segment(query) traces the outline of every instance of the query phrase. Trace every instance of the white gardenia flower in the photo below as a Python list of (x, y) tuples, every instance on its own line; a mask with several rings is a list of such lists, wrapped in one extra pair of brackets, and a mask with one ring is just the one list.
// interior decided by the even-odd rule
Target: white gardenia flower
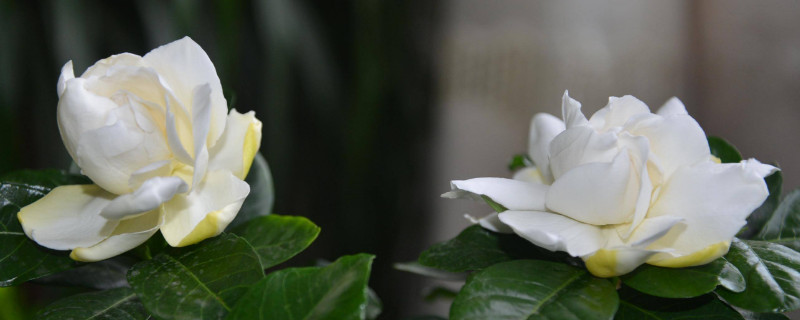
[(227, 114), (227, 104), (213, 64), (199, 45), (187, 37), (153, 50), (143, 57), (128, 53), (115, 55), (97, 62), (78, 78), (74, 77), (71, 60), (64, 65), (58, 83), (58, 125), (66, 149), (79, 167), (95, 184), (59, 186), (44, 197), (19, 211), (18, 217), (27, 236), (43, 246), (58, 250), (72, 250), (70, 257), (83, 261), (97, 261), (118, 255), (141, 244), (159, 230), (170, 245), (178, 247), (189, 245), (219, 234), (234, 219), (251, 188), (244, 181), (261, 141), (261, 124), (252, 111), (242, 115), (233, 109)]
[(554, 251), (564, 251), (585, 261), (588, 270), (596, 276), (609, 277), (627, 273), (644, 263), (666, 267), (685, 267), (705, 264), (727, 253), (732, 239), (745, 224), (747, 216), (767, 198), (768, 190), (763, 178), (779, 169), (750, 158), (739, 163), (721, 164), (710, 152), (705, 133), (677, 98), (672, 98), (654, 114), (639, 100), (631, 96), (611, 97), (608, 104), (587, 120), (576, 101), (565, 92), (562, 105), (563, 121), (549, 114), (538, 114), (532, 119), (528, 154), (536, 165), (519, 170), (512, 179), (482, 178), (451, 182), (452, 190), (442, 196), (450, 198), (489, 198), (509, 210), (493, 214), (479, 221), (485, 228), (499, 232), (513, 232), (539, 246)]

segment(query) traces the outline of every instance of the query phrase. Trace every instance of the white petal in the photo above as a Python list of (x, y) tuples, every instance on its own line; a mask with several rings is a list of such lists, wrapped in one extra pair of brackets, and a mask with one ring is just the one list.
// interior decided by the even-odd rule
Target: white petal
[(607, 239), (603, 231), (600, 227), (587, 224), (553, 213), (536, 211), (506, 211), (499, 214), (499, 219), (513, 229), (515, 233), (537, 245), (552, 251), (564, 251), (573, 256), (584, 256), (592, 253), (605, 246)]
[(457, 180), (451, 181), (452, 191), (441, 195), (446, 198), (471, 198), (476, 200), (483, 201), (480, 196), (487, 196), (495, 202), (510, 210), (545, 210), (544, 201), (548, 186), (540, 184), (501, 178), (475, 178), (467, 180)]
[(162, 46), (153, 50), (144, 56), (144, 60), (147, 65), (152, 66), (165, 81), (174, 91), (179, 100), (187, 104), (192, 101), (193, 89), (199, 85), (208, 84), (211, 90), (211, 111), (208, 139), (208, 147), (213, 146), (219, 138), (224, 130), (225, 124), (225, 117), (227, 110), (227, 103), (223, 95), (220, 82), (213, 64), (203, 49), (189, 37), (184, 38)]
[(557, 179), (566, 172), (578, 166), (589, 163), (598, 162), (610, 162), (616, 155), (619, 151), (616, 133), (612, 132), (599, 133), (589, 127), (575, 127), (564, 131), (553, 139), (550, 146), (550, 166), (553, 177)]
[(83, 133), (80, 138), (75, 158), (76, 162), (83, 172), (97, 184), (108, 191), (117, 194), (125, 194), (133, 191), (128, 183), (132, 173), (154, 162), (170, 158), (170, 154), (162, 135), (157, 132), (147, 133), (139, 129), (134, 123), (133, 114), (129, 113), (123, 118), (123, 114), (119, 114), (120, 118), (113, 124)]
[(633, 116), (641, 114), (649, 114), (650, 111), (646, 104), (632, 96), (628, 95), (621, 97), (609, 97), (609, 102), (605, 107), (599, 110), (593, 115), (589, 121), (590, 125), (597, 130), (604, 131), (614, 127), (621, 127)]
[(534, 166), (529, 166), (531, 167), (526, 167), (521, 169), (514, 173), (513, 179), (526, 182), (542, 184), (546, 184), (543, 179), (542, 175), (538, 168)]
[(154, 210), (137, 217), (121, 221), (108, 238), (90, 247), (79, 247), (72, 250), (70, 257), (75, 260), (90, 262), (104, 260), (116, 256), (134, 248), (148, 240), (151, 236), (157, 232), (162, 222), (162, 217), (159, 210)]
[(581, 110), (581, 106), (580, 102), (569, 97), (568, 91), (565, 92), (562, 98), (562, 118), (564, 119), (565, 127), (570, 128), (587, 125), (589, 123)]
[(52, 249), (63, 250), (94, 245), (108, 237), (119, 222), (105, 219), (98, 213), (116, 196), (105, 191), (96, 185), (69, 185), (56, 187), (44, 197), (21, 209), (17, 215), (27, 236), (41, 245)]
[(255, 118), (255, 113), (251, 111), (245, 114), (238, 113), (235, 109), (231, 109), (228, 117), (225, 131), (216, 144), (210, 151), (209, 170), (228, 170), (241, 179), (244, 179), (260, 146), (262, 134), (262, 124), (259, 120)]
[(171, 246), (179, 247), (189, 245), (217, 235), (234, 219), (249, 191), (249, 185), (227, 171), (209, 171), (202, 182), (190, 193), (177, 195), (170, 201), (164, 204), (165, 219), (161, 231), (164, 237)]
[(619, 153), (612, 162), (602, 163), (589, 163), (570, 170), (555, 181), (547, 192), (546, 203), (548, 209), (579, 221), (596, 225), (616, 224), (630, 222), (633, 216), (640, 189), (640, 184), (633, 170), (629, 154), (627, 149)]
[[(182, 134), (180, 133), (187, 130), (185, 125), (181, 125), (185, 123), (185, 122), (180, 121), (180, 110), (173, 105), (172, 100), (167, 98), (166, 111), (166, 131), (167, 141), (169, 146), (176, 158), (176, 159), (185, 164), (191, 165), (195, 164), (187, 147), (192, 146), (189, 142), (192, 141), (185, 137), (192, 135)], [(176, 117), (175, 111), (179, 113)]]
[(61, 72), (57, 84), (57, 93), (59, 97), (61, 96), (66, 89), (66, 82), (71, 79), (75, 78), (73, 68), (73, 64), (71, 60), (62, 67)]
[(140, 188), (143, 183), (152, 178), (159, 177), (164, 177), (172, 175), (173, 169), (172, 164), (172, 160), (163, 160), (154, 162), (143, 167), (132, 173), (129, 182), (129, 186), (131, 190), (136, 190)]
[(632, 134), (646, 137), (649, 141), (652, 156), (665, 176), (671, 175), (678, 167), (692, 165), (709, 159), (710, 151), (705, 133), (696, 121), (686, 114), (678, 114), (665, 117), (654, 115), (640, 117), (626, 125), (626, 130)]
[(657, 114), (662, 116), (683, 115), (689, 115), (685, 108), (684, 104), (676, 97), (671, 97), (657, 112)]
[(541, 173), (544, 180), (547, 184), (551, 183), (553, 179), (549, 164), (550, 150), (550, 144), (557, 135), (565, 130), (565, 125), (563, 121), (549, 114), (540, 113), (535, 116), (531, 122), (528, 153), (531, 158)]
[(196, 187), (197, 184), (205, 174), (208, 166), (209, 156), (206, 142), (209, 131), (209, 125), (211, 113), (210, 86), (207, 84), (195, 87), (192, 110), (192, 116), (193, 142), (195, 154), (194, 155), (194, 166), (192, 188)]
[(74, 78), (65, 81), (65, 88), (59, 99), (57, 110), (58, 127), (63, 141), (66, 148), (72, 158), (76, 160), (76, 153), (79, 141), (83, 133), (89, 131), (105, 126), (108, 113), (112, 110), (118, 107), (114, 102), (105, 97), (98, 96), (90, 92), (86, 88), (86, 80), (79, 78)]
[(746, 222), (746, 217), (768, 197), (768, 190), (763, 178), (778, 169), (751, 159), (734, 164), (717, 164), (710, 161), (690, 167), (679, 168), (666, 183), (656, 201), (651, 207), (648, 217), (668, 216), (681, 217), (683, 221), (650, 246), (651, 249), (675, 249), (670, 255), (677, 257), (691, 254), (719, 243), (729, 242)]
[(634, 230), (628, 241), (627, 245), (634, 247), (644, 247), (664, 236), (668, 231), (678, 223), (684, 220), (682, 217), (666, 216), (662, 216), (654, 217), (643, 220)]
[(481, 225), (483, 228), (494, 232), (508, 234), (513, 234), (514, 232), (511, 228), (500, 221), (498, 216), (498, 212), (493, 212), (480, 219), (477, 219), (467, 214), (464, 215), (468, 219), (473, 223)]
[(144, 67), (142, 57), (129, 53), (120, 53), (98, 61), (84, 72), (80, 77), (86, 79), (94, 77), (100, 77), (108, 75), (110, 69), (117, 67)]
[(188, 187), (184, 181), (177, 177), (154, 177), (144, 182), (139, 189), (132, 193), (119, 196), (101, 211), (101, 215), (106, 218), (112, 220), (129, 218), (158, 208), (161, 204), (170, 200), (175, 194), (186, 192)]

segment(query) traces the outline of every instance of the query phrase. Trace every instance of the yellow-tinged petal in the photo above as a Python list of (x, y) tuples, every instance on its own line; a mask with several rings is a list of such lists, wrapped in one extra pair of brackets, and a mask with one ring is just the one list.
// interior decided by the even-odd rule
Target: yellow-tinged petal
[(617, 261), (617, 251), (613, 250), (600, 249), (594, 254), (583, 260), (587, 268), (594, 276), (605, 278), (618, 275), (616, 271)]
[(669, 255), (666, 253), (655, 256), (646, 262), (649, 264), (662, 267), (679, 268), (695, 266), (706, 264), (724, 255), (728, 252), (731, 243), (727, 241), (713, 244), (703, 249), (697, 251), (691, 254), (674, 258), (663, 258)]
[(118, 221), (105, 219), (99, 213), (116, 196), (95, 185), (68, 185), (55, 188), (42, 198), (20, 210), (18, 216), (20, 222), (26, 235), (42, 246), (58, 250), (63, 250), (94, 245), (109, 236), (117, 225)]
[(644, 263), (649, 258), (659, 252), (649, 250), (626, 247), (611, 249), (601, 249), (589, 256), (583, 258), (587, 268), (593, 275), (606, 278), (626, 274), (632, 271)]
[(110, 236), (104, 240), (90, 247), (81, 247), (73, 249), (69, 256), (74, 260), (88, 262), (98, 261), (110, 258), (123, 253), (134, 248), (148, 240), (151, 236), (157, 232), (162, 222), (163, 218), (159, 209), (156, 209), (134, 218), (121, 221)]
[(244, 179), (248, 174), (256, 154), (260, 146), (262, 131), (262, 123), (253, 117), (245, 136), (242, 160), (243, 160), (243, 173), (240, 178)]
[(231, 172), (240, 179), (244, 179), (248, 173), (253, 160), (260, 146), (262, 124), (259, 120), (255, 118), (255, 113), (251, 111), (244, 114), (239, 113), (233, 108), (228, 115), (225, 131), (214, 147), (209, 150), (209, 163), (208, 170), (226, 170)]
[(188, 245), (219, 234), (235, 217), (249, 192), (249, 185), (228, 171), (220, 170), (208, 172), (203, 181), (198, 184), (196, 188), (187, 194), (179, 194), (161, 207), (164, 212), (164, 223), (160, 230), (166, 241), (172, 246), (178, 247)]

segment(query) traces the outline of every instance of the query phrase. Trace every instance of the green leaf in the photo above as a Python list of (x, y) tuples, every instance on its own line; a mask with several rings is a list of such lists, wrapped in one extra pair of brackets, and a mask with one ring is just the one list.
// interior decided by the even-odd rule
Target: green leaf
[(727, 320), (743, 320), (744, 318), (736, 311), (721, 301), (714, 294), (709, 294), (689, 299), (671, 299), (649, 296), (631, 289), (624, 287), (620, 291), (620, 300), (619, 309), (614, 318), (618, 320), (675, 320), (682, 319)]
[(450, 315), (451, 320), (472, 319), (574, 319), (579, 320), (610, 319), (617, 310), (618, 299), (615, 287), (609, 280), (594, 277), (584, 269), (574, 267), (561, 263), (531, 260), (517, 260), (498, 264), (487, 268), (470, 277), (451, 306)]
[(289, 268), (271, 273), (264, 279), (257, 283), (238, 302), (228, 318), (229, 320), (244, 319), (350, 319), (364, 319), (368, 301), (367, 286), (373, 255), (359, 254), (351, 256), (345, 256), (324, 267)]
[(37, 171), (26, 170), (9, 173), (0, 178), (0, 286), (13, 286), (27, 281), (72, 268), (78, 265), (68, 257), (67, 252), (59, 252), (39, 246), (25, 235), (16, 215), (21, 208), (41, 198), (54, 188), (60, 185), (91, 183), (88, 179), (82, 176), (66, 174), (62, 171), (54, 170), (45, 170)]
[(131, 288), (124, 287), (120, 288), (74, 295), (54, 302), (38, 313), (36, 319), (45, 320), (75, 319), (98, 320), (104, 319), (113, 320), (137, 320), (149, 319), (149, 316)]
[(756, 313), (745, 310), (739, 309), (741, 310), (737, 310), (742, 316), (745, 320), (789, 320), (789, 317), (783, 314), (779, 313)]
[(259, 216), (265, 216), (270, 214), (274, 203), (274, 192), (272, 176), (268, 164), (263, 156), (259, 151), (254, 159), (249, 172), (245, 180), (250, 185), (250, 193), (245, 200), (235, 219), (229, 225), (228, 230)]
[(457, 273), (445, 271), (438, 269), (421, 265), (421, 264), (415, 261), (414, 262), (396, 263), (394, 264), (394, 268), (398, 270), (412, 273), (428, 277), (445, 280), (458, 281), (464, 281), (467, 277), (467, 273)]
[(404, 320), (447, 320), (446, 318), (438, 316), (432, 315), (424, 315), (422, 316), (413, 316), (408, 318), (404, 318)]
[(734, 291), (743, 291), (745, 285), (744, 278), (735, 267), (722, 258), (719, 258), (706, 265), (686, 268), (666, 268), (649, 265), (642, 265), (632, 272), (621, 277), (623, 283), (643, 293), (659, 297), (670, 298), (689, 298), (698, 296), (714, 291), (719, 284)]
[(373, 320), (378, 318), (381, 313), (383, 308), (383, 304), (381, 300), (375, 291), (368, 287), (367, 288), (367, 297), (368, 295), (367, 304), (365, 310), (365, 320)]
[(758, 234), (757, 238), (776, 243), (789, 247), (795, 250), (800, 250), (800, 190), (795, 190), (786, 196)]
[(162, 253), (150, 260), (134, 265), (128, 273), (128, 281), (152, 315), (158, 318), (173, 319), (221, 319), (228, 313), (236, 302), (247, 290), (250, 285), (262, 279), (264, 275), (257, 255), (247, 241), (233, 234), (223, 234), (218, 237), (207, 240), (198, 245), (170, 253)]
[(747, 219), (747, 224), (738, 237), (746, 239), (752, 239), (762, 231), (768, 220), (770, 220), (779, 204), (779, 200), (781, 196), (783, 179), (781, 171), (777, 171), (764, 179), (769, 191), (769, 195), (762, 205), (751, 213), (751, 214)]
[(726, 290), (717, 290), (718, 294), (730, 304), (734, 306), (756, 312), (784, 312), (800, 308), (800, 253), (784, 246), (768, 242), (758, 241), (741, 240), (734, 238), (730, 250), (725, 258), (737, 268), (745, 277), (746, 289), (740, 293), (736, 293)]
[(433, 245), (422, 253), (419, 258), (419, 263), (424, 266), (435, 268), (451, 272), (460, 272), (480, 270), (498, 263), (519, 258), (532, 258), (546, 260), (562, 261), (569, 260), (569, 256), (563, 253), (554, 253), (538, 247), (516, 235), (500, 234), (489, 231), (476, 224), (465, 229), (453, 239)]
[(518, 154), (514, 156), (513, 156), (508, 166), (509, 170), (511, 171), (515, 171), (522, 168), (529, 166), (530, 166), (534, 163), (529, 159), (527, 154)]
[(299, 253), (309, 246), (316, 238), (320, 232), (320, 228), (304, 217), (270, 215), (256, 218), (236, 228), (232, 231), (248, 241), (256, 251), (264, 269), (271, 267), (285, 261)]
[(707, 137), (711, 153), (713, 155), (720, 159), (722, 163), (737, 163), (741, 161), (742, 157), (739, 151), (727, 141), (719, 137), (709, 136)]
[(128, 285), (126, 276), (129, 268), (138, 261), (128, 256), (117, 256), (106, 260), (85, 264), (76, 268), (67, 270), (41, 278), (34, 280), (35, 283), (51, 285), (81, 286), (89, 288), (102, 290), (123, 287)]

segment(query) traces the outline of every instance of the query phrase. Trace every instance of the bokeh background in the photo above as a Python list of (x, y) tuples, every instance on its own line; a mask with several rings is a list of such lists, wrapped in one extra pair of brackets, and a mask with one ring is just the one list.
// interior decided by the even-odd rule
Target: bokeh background
[[(280, 0), (248, 1), (0, 1), (0, 173), (25, 168), (67, 168), (71, 161), (62, 145), (56, 125), (56, 82), (62, 64), (71, 59), (78, 74), (98, 60), (123, 51), (142, 55), (155, 47), (189, 35), (207, 51), (218, 71), (228, 102), (241, 111), (254, 110), (264, 123), (262, 151), (271, 166), (277, 193), (275, 213), (306, 216), (323, 228), (318, 241), (293, 264), (312, 264), (317, 257), (331, 260), (343, 254), (366, 252), (377, 254), (371, 284), (385, 304), (382, 319), (401, 319), (411, 315), (447, 313), (447, 300), (426, 301), (422, 298), (435, 284), (457, 288), (457, 283), (435, 283), (392, 269), (392, 263), (413, 260), (427, 245), (453, 237), (468, 224), (462, 214), (483, 215), (489, 209), (473, 203), (443, 200), (437, 195), (449, 189), (448, 180), (484, 176), (509, 176), (506, 165), (511, 156), (525, 151), (529, 119), (537, 112), (560, 114), (560, 98), (566, 88), (591, 113), (604, 105), (608, 96), (635, 95), (655, 109), (672, 96), (680, 97), (708, 134), (727, 138), (747, 156), (778, 163), (784, 168), (784, 189), (794, 189), (800, 181), (800, 14), (800, 3), (792, 1), (705, 0), (701, 1), (494, 1), (368, 0), (312, 1)], [(34, 287), (23, 290), (20, 307), (30, 310), (56, 297), (44, 295)]]

